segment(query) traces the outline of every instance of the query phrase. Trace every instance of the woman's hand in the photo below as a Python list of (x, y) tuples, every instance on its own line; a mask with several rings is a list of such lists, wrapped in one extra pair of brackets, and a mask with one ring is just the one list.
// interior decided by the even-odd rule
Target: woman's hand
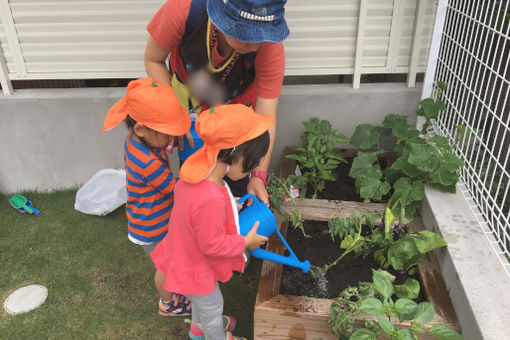
[[(268, 194), (265, 186), (261, 178), (255, 177), (251, 177), (249, 182), (247, 186), (247, 192), (254, 195), (261, 201), (269, 207), (269, 205)], [(246, 206), (250, 206), (253, 202), (253, 200), (249, 199)]]
[(184, 138), (186, 138), (191, 149), (192, 148), (193, 150), (194, 146), (194, 142), (193, 137), (190, 131), (188, 131), (185, 135), (176, 137), (179, 150), (183, 150), (184, 148)]
[(267, 237), (263, 236), (257, 234), (257, 230), (259, 225), (259, 221), (256, 221), (251, 230), (248, 232), (246, 236), (244, 236), (245, 240), (245, 245), (247, 249), (253, 250), (259, 247), (265, 243), (268, 239)]

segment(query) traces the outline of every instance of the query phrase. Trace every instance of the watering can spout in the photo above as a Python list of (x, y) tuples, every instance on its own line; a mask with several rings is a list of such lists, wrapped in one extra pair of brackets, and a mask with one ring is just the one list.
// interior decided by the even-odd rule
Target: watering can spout
[(286, 257), (260, 248), (254, 250), (250, 250), (251, 255), (257, 258), (274, 262), (281, 263), (285, 265), (292, 266), (301, 269), (305, 273), (309, 272), (310, 264), (308, 260), (300, 261), (287, 243), (285, 239), (280, 233), (276, 224), (276, 219), (272, 213), (266, 205), (258, 200), (253, 194), (247, 194), (237, 201), (239, 204), (250, 198), (254, 201), (252, 205), (242, 210), (239, 214), (240, 233), (244, 236), (251, 230), (255, 222), (259, 221), (259, 226), (257, 230), (257, 234), (268, 237), (276, 232), (286, 247), (290, 254), (290, 255)]
[(310, 264), (308, 260), (303, 261), (299, 261), (295, 256), (290, 255), (286, 257), (260, 248), (254, 250), (250, 250), (251, 255), (257, 258), (274, 262), (279, 263), (301, 269), (303, 273), (307, 274), (310, 268)]

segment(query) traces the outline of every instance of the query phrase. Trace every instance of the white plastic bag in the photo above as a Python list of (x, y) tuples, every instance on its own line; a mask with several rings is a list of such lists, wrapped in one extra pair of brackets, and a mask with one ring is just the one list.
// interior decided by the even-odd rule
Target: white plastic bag
[(113, 211), (122, 205), (126, 203), (127, 199), (126, 180), (126, 173), (124, 169), (114, 170), (116, 169), (104, 169), (99, 171), (77, 191), (74, 208), (78, 211), (87, 214), (103, 216)]

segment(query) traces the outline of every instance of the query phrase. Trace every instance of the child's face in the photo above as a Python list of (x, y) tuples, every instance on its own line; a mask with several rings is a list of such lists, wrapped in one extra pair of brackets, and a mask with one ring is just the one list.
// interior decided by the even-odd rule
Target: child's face
[(135, 126), (134, 131), (137, 136), (143, 138), (146, 143), (155, 148), (162, 148), (168, 146), (174, 137), (166, 134), (161, 133), (140, 124), (139, 126)]
[(243, 169), (243, 162), (244, 158), (242, 156), (238, 161), (233, 163), (230, 167), (228, 173), (227, 171), (227, 175), (231, 180), (236, 181), (241, 179), (247, 176), (252, 170), (248, 172), (244, 172)]

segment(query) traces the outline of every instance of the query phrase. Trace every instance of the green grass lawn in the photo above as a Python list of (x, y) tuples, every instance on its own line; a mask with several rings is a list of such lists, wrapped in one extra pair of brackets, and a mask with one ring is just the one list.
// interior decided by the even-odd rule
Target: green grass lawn
[[(75, 189), (50, 193), (22, 193), (43, 213), (40, 217), (19, 213), (9, 205), (8, 196), (0, 194), (0, 296), (2, 304), (0, 315), (0, 339), (186, 339), (188, 328), (185, 318), (163, 317), (158, 315), (157, 305), (158, 297), (153, 281), (154, 267), (142, 248), (131, 243), (127, 238), (127, 223), (123, 206), (105, 217), (99, 217), (82, 214), (74, 210)], [(225, 303), (225, 313), (236, 317), (239, 323), (235, 334), (253, 338), (253, 309), (261, 263), (254, 259), (243, 275), (235, 274), (232, 280), (222, 286)], [(36, 283), (48, 288), (48, 298), (42, 306), (30, 312), (17, 315), (6, 314), (3, 303), (10, 293), (23, 286)]]

